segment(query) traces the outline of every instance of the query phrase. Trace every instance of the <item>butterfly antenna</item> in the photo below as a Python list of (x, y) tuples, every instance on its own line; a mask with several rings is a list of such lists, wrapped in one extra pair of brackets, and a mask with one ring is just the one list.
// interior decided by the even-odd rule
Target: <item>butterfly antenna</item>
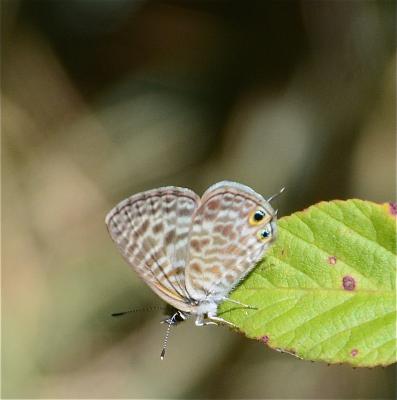
[(166, 349), (167, 348), (167, 344), (170, 332), (170, 331), (172, 324), (173, 323), (169, 322), (168, 325), (166, 333), (164, 339), (163, 344), (163, 348), (161, 352), (160, 359), (164, 361)]
[(270, 202), (276, 198), (280, 195), (285, 191), (285, 187), (282, 187), (278, 193), (272, 195), (271, 197), (266, 200), (269, 202)]
[(151, 306), (149, 307), (140, 308), (136, 309), (132, 309), (120, 312), (112, 313), (111, 316), (116, 317), (122, 316), (129, 313), (142, 312), (158, 310), (163, 310), (166, 308), (163, 306)]

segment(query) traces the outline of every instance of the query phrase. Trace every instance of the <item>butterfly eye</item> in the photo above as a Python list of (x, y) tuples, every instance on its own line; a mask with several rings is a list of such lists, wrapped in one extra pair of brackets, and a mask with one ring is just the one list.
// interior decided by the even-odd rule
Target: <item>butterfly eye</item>
[(257, 235), (260, 241), (264, 242), (270, 239), (271, 235), (271, 232), (269, 230), (265, 229), (261, 230), (260, 230)]
[(258, 225), (264, 220), (265, 216), (265, 212), (262, 210), (255, 210), (250, 217), (249, 222), (252, 226)]

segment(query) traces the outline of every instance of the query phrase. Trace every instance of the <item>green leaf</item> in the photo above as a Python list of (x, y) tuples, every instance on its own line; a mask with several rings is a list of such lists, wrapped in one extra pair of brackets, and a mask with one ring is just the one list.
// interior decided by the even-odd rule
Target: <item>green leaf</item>
[(218, 315), (234, 324), (248, 337), (260, 340), (275, 349), (293, 354), (302, 359), (324, 361), (330, 363), (349, 363), (355, 366), (367, 366), (386, 365), (396, 362), (397, 345), (396, 334), (396, 206), (392, 204), (381, 205), (359, 200), (323, 202), (279, 220), (278, 225), (278, 238), (263, 260), (253, 271), (231, 294), (230, 298), (257, 308), (247, 309), (226, 301), (220, 307)]

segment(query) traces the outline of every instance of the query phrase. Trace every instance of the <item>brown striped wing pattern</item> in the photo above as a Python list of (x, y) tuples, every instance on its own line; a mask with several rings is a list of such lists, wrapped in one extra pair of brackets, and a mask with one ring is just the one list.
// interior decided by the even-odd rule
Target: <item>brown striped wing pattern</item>
[(219, 303), (255, 265), (260, 259), (276, 235), (276, 216), (272, 207), (262, 196), (246, 186), (238, 183), (224, 181), (210, 187), (204, 194), (199, 207), (194, 214), (189, 243), (189, 262), (186, 268), (185, 276), (186, 286), (190, 296), (200, 302)]
[(164, 187), (137, 194), (123, 201), (110, 211), (106, 218), (106, 223), (111, 236), (126, 260), (149, 286), (164, 300), (180, 310), (190, 312), (189, 297), (185, 283), (185, 270), (188, 259), (188, 249), (189, 235), (193, 221), (193, 216), (199, 205), (200, 199), (195, 193), (188, 189), (173, 187)]

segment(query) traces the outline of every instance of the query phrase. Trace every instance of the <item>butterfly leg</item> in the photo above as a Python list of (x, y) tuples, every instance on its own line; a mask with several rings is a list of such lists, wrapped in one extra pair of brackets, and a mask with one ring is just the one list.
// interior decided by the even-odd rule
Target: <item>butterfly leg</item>
[(217, 317), (215, 313), (208, 313), (207, 315), (209, 320), (211, 320), (207, 322), (208, 325), (211, 321), (214, 324), (222, 324), (227, 325), (234, 328), (236, 328), (238, 327), (234, 324), (220, 317)]
[(257, 309), (257, 307), (251, 306), (240, 302), (236, 300), (231, 299), (226, 297), (225, 297), (221, 300), (226, 301), (228, 301), (235, 304), (242, 306), (245, 308), (253, 309)]
[(197, 315), (197, 317), (195, 323), (196, 326), (216, 325), (219, 325), (219, 323), (214, 321), (208, 321), (204, 319), (204, 315), (200, 314), (202, 315)]
[(205, 326), (210, 325), (217, 325), (218, 327), (219, 323), (212, 321), (205, 321), (204, 324)]
[(198, 314), (200, 315), (197, 315), (197, 317), (195, 321), (195, 325), (198, 326), (203, 326), (204, 324), (204, 316), (202, 314)]

